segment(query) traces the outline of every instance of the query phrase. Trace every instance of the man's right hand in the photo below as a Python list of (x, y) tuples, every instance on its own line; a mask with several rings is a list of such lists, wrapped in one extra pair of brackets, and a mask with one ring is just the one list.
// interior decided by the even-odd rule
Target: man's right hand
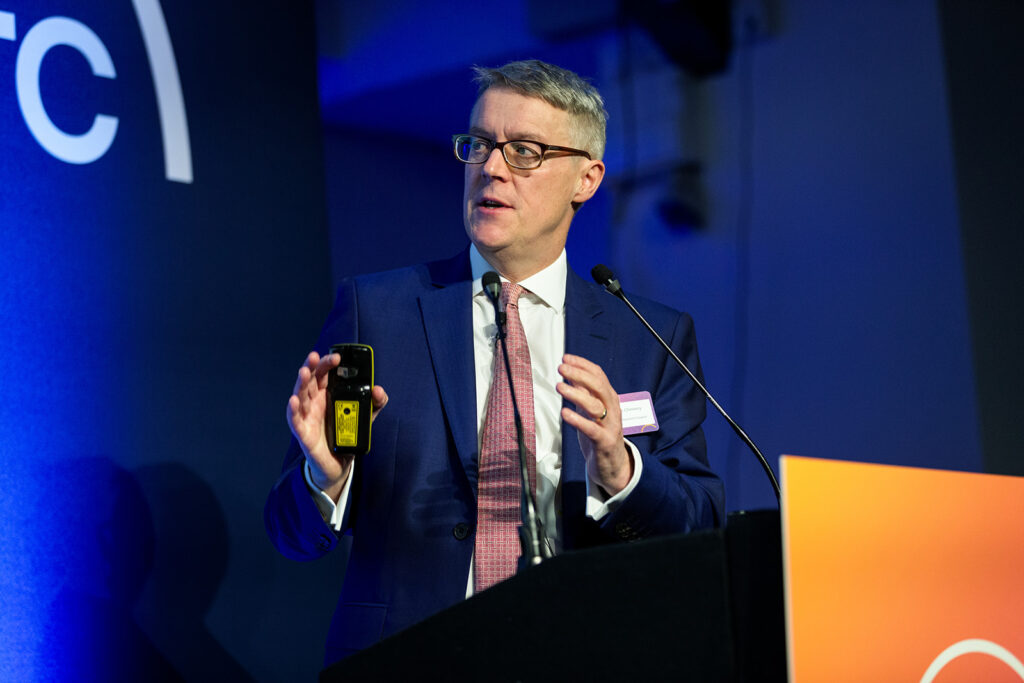
[[(286, 414), (290, 429), (297, 440), (309, 464), (312, 481), (337, 504), (349, 475), (354, 457), (350, 455), (334, 456), (327, 443), (324, 423), (327, 404), (327, 389), (329, 372), (340, 364), (340, 354), (330, 354), (322, 358), (314, 351), (309, 354), (304, 365), (300, 368), (293, 392), (288, 402)], [(381, 386), (373, 386), (371, 395), (372, 409), (371, 420), (375, 419), (388, 400), (387, 394)]]

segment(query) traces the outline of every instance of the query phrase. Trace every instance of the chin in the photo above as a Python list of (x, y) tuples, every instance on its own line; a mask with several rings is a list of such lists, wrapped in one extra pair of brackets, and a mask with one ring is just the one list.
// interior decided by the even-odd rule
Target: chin
[(480, 249), (486, 249), (493, 251), (501, 248), (507, 245), (508, 241), (508, 230), (500, 225), (496, 225), (493, 221), (470, 223), (467, 229), (467, 233), (471, 241)]

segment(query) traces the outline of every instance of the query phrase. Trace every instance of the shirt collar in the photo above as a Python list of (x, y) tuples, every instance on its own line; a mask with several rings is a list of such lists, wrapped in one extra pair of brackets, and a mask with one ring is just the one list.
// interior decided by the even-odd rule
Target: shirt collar
[[(558, 258), (550, 265), (533, 275), (518, 283), (544, 303), (560, 314), (564, 307), (566, 286), (567, 268), (567, 257), (564, 247)], [(470, 249), (470, 257), (473, 280), (473, 292), (474, 296), (481, 294), (483, 290), (481, 279), (484, 273), (494, 269), (477, 250), (476, 246), (471, 244)], [(501, 282), (508, 282), (507, 278), (501, 276)]]

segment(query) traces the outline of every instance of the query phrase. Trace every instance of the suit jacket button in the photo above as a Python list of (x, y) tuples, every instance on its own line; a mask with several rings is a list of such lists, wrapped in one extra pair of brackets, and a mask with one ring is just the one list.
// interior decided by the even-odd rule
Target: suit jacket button
[(328, 550), (331, 546), (331, 542), (329, 538), (325, 535), (321, 535), (318, 540), (317, 547), (322, 550)]
[(461, 541), (465, 539), (469, 536), (470, 532), (470, 525), (466, 523), (461, 522), (456, 524), (453, 528), (453, 534), (456, 539)]

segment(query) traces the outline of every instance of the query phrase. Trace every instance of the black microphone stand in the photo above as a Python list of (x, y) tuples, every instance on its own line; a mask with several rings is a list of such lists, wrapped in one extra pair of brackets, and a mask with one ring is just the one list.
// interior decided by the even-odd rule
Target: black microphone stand
[(766, 459), (747, 434), (728, 414), (692, 372), (678, 357), (665, 341), (653, 328), (626, 297), (619, 283), (608, 268), (602, 264), (598, 264), (591, 271), (593, 279), (610, 293), (623, 301), (669, 354), (725, 419), (739, 437), (757, 457), (771, 484), (778, 501), (781, 494), (779, 483)]
[(523, 557), (527, 558), (527, 565), (532, 566), (540, 564), (542, 560), (552, 557), (544, 536), (543, 526), (536, 512), (536, 503), (530, 483), (527, 462), (529, 454), (526, 448), (521, 418), (515, 393), (513, 378), (506, 341), (506, 314), (500, 309), (500, 301), (494, 288), (489, 287), (485, 277), (484, 291), (494, 306), (498, 333), (497, 337), (500, 344), (509, 386), (515, 424), (521, 474), (521, 511), (522, 521), (519, 531)]

